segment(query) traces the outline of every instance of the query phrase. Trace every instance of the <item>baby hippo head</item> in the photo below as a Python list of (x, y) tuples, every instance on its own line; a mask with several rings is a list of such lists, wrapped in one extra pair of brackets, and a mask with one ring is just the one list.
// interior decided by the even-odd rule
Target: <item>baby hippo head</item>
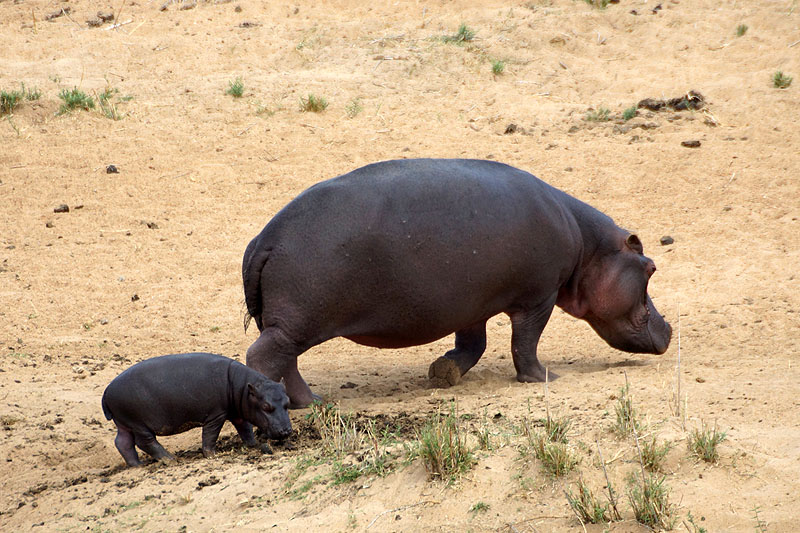
[(275, 439), (284, 439), (292, 433), (291, 421), (288, 413), (289, 399), (282, 384), (277, 383), (265, 377), (248, 383), (246, 403), (248, 408), (248, 421), (260, 429), (267, 437)]

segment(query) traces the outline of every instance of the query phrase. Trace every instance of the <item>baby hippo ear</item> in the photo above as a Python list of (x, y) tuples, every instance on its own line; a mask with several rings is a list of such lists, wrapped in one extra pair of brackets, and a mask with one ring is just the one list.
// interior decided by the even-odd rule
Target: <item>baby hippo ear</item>
[(257, 391), (253, 384), (248, 382), (247, 386), (248, 392), (249, 395), (256, 396), (257, 392)]
[(643, 254), (643, 247), (641, 242), (637, 235), (631, 233), (627, 238), (625, 243), (628, 248), (635, 252), (639, 254)]

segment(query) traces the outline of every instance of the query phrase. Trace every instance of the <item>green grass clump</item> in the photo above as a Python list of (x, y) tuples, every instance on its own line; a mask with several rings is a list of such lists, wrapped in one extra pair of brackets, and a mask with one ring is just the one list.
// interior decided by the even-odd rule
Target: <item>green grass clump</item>
[(345, 110), (348, 118), (353, 118), (359, 114), (363, 111), (363, 106), (360, 98), (355, 98), (346, 106)]
[(748, 26), (744, 24), (739, 24), (736, 29), (736, 33), (737, 37), (741, 37), (742, 36), (747, 32), (748, 28)]
[(38, 100), (42, 97), (42, 93), (37, 87), (31, 88), (26, 88), (24, 83), (21, 83), (21, 91), (24, 96), (25, 100), (32, 101)]
[(607, 8), (607, 7), (610, 2), (610, 0), (584, 0), (587, 4), (597, 9), (602, 9), (600, 10)]
[(540, 461), (544, 470), (555, 478), (560, 477), (572, 471), (579, 462), (578, 458), (572, 453), (565, 442), (554, 442), (549, 439), (546, 433), (540, 432), (535, 432), (528, 435), (530, 446), (534, 456)]
[(476, 35), (476, 31), (467, 26), (466, 24), (462, 23), (455, 34), (442, 37), (443, 42), (448, 43), (454, 44), (458, 44), (458, 45), (473, 41)]
[(329, 105), (327, 101), (324, 97), (318, 97), (313, 94), (309, 93), (308, 98), (300, 98), (300, 110), (303, 112), (314, 112), (318, 113), (324, 111)]
[(418, 436), (419, 446), (419, 454), (430, 477), (452, 481), (459, 475), (471, 468), (475, 461), (474, 457), (467, 444), (466, 436), (460, 429), (454, 405), (451, 405), (450, 412), (443, 416), (440, 410), (425, 424)]
[(474, 514), (483, 513), (487, 512), (490, 508), (490, 505), (482, 501), (479, 501), (470, 507), (469, 512)]
[(665, 476), (648, 475), (643, 479), (633, 472), (628, 479), (627, 493), (636, 521), (654, 530), (671, 530), (676, 522), (674, 505), (669, 502), (669, 489), (664, 484)]
[(695, 428), (689, 435), (687, 442), (690, 451), (696, 456), (706, 462), (715, 463), (719, 458), (719, 453), (716, 447), (727, 438), (726, 432), (717, 430), (716, 426), (712, 429), (708, 429), (704, 423), (702, 429)]
[(233, 96), (234, 98), (238, 98), (242, 97), (244, 89), (244, 85), (241, 77), (237, 77), (237, 78), (229, 82), (228, 88), (225, 92), (229, 95)]
[(353, 416), (348, 413), (343, 414), (334, 404), (315, 402), (310, 405), (311, 412), (307, 415), (320, 436), (323, 453), (336, 457), (342, 457), (349, 453), (357, 452), (364, 445), (364, 440), (357, 428)]
[(565, 492), (569, 505), (583, 523), (599, 524), (611, 522), (611, 517), (609, 513), (610, 502), (602, 505), (582, 479), (579, 479), (577, 486), (577, 493), (573, 493), (571, 489), (566, 489)]
[(20, 91), (8, 91), (2, 90), (0, 93), (0, 115), (9, 114), (16, 108), (23, 96)]
[(622, 437), (626, 437), (635, 431), (639, 431), (641, 427), (630, 393), (628, 384), (626, 384), (620, 391), (615, 408), (616, 420), (612, 428), (615, 433)]
[(782, 71), (776, 71), (773, 76), (773, 86), (776, 88), (783, 89), (787, 88), (791, 85), (793, 77), (785, 75)]
[(492, 62), (492, 73), (495, 75), (501, 75), (504, 73), (505, 67), (505, 62), (501, 60), (495, 60), (493, 61)]
[(118, 93), (118, 89), (109, 87), (106, 87), (98, 96), (98, 101), (101, 113), (107, 118), (114, 120), (118, 120), (122, 119), (124, 115), (119, 111), (116, 105), (111, 99)]
[(636, 106), (632, 106), (628, 108), (627, 108), (623, 111), (622, 118), (626, 121), (627, 121), (635, 117), (637, 113), (637, 109)]
[(640, 441), (642, 463), (645, 469), (652, 472), (658, 472), (662, 470), (664, 461), (668, 452), (673, 448), (673, 442), (667, 441), (658, 445), (655, 435), (649, 439)]
[(57, 114), (59, 115), (64, 114), (76, 109), (80, 109), (87, 110), (94, 109), (95, 105), (93, 98), (76, 87), (72, 89), (62, 89), (57, 96), (62, 100), (62, 103)]
[(602, 122), (610, 120), (610, 110), (606, 108), (601, 106), (596, 110), (589, 110), (586, 115), (585, 120), (592, 122)]

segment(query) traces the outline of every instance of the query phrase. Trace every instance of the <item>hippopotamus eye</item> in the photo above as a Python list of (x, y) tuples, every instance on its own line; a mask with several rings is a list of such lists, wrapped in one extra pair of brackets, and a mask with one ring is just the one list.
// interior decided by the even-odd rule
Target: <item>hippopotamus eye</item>
[(269, 403), (264, 402), (266, 403), (262, 404), (262, 408), (265, 412), (270, 413), (274, 412), (274, 407)]

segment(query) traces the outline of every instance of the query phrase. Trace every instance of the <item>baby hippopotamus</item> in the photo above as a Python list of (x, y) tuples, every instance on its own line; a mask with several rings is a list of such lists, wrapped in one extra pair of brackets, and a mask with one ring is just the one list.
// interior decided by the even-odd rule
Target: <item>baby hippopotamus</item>
[(284, 387), (245, 365), (224, 356), (207, 353), (188, 353), (161, 356), (142, 361), (125, 370), (110, 383), (103, 394), (102, 407), (106, 418), (114, 421), (118, 429), (115, 446), (129, 466), (141, 465), (135, 446), (161, 461), (174, 461), (175, 457), (164, 449), (156, 439), (156, 435), (174, 435), (202, 425), (202, 450), (205, 457), (212, 457), (215, 452), (215, 443), (226, 420), (230, 420), (244, 443), (250, 447), (258, 446), (251, 426), (256, 425), (270, 438), (283, 439), (292, 432), (291, 422), (287, 411), (289, 400)]

